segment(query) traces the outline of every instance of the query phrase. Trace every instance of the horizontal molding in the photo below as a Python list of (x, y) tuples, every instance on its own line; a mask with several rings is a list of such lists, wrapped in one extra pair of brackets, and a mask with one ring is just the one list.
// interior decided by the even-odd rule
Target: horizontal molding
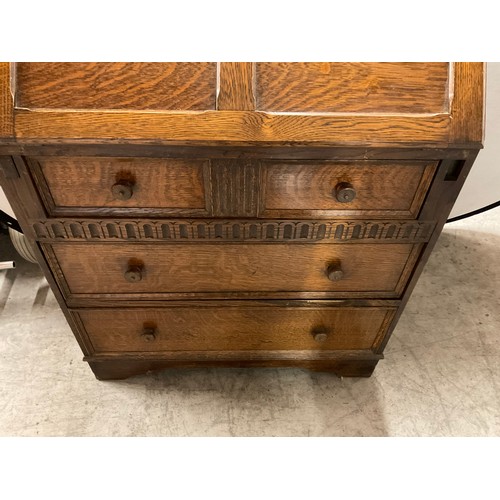
[(212, 242), (223, 241), (268, 242), (329, 243), (354, 242), (385, 243), (390, 242), (413, 243), (428, 241), (436, 224), (431, 221), (345, 220), (332, 221), (320, 220), (186, 220), (145, 219), (141, 220), (126, 219), (114, 220), (65, 218), (60, 219), (30, 220), (35, 239), (42, 242), (57, 241), (97, 241), (108, 242), (131, 241)]

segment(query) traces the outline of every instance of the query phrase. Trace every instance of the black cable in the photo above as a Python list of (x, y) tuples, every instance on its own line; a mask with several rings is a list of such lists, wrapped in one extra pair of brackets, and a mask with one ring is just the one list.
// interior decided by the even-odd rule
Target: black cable
[(462, 215), (451, 218), (446, 221), (446, 223), (454, 222), (460, 220), (479, 214), (500, 206), (500, 200), (491, 204), (476, 210), (467, 213)]

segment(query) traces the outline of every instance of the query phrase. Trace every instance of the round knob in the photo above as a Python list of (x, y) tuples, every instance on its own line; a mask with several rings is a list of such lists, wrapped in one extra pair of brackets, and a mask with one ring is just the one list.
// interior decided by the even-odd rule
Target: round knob
[(317, 343), (323, 343), (328, 339), (329, 333), (324, 327), (321, 327), (317, 328), (312, 331), (312, 335), (314, 339)]
[(125, 181), (119, 181), (113, 185), (111, 189), (114, 199), (124, 201), (131, 198), (133, 194), (133, 186), (131, 182)]
[(140, 267), (134, 266), (132, 266), (128, 268), (128, 269), (124, 274), (125, 279), (129, 282), (132, 283), (138, 282), (142, 280), (142, 271)]
[(144, 341), (149, 342), (155, 341), (156, 337), (156, 328), (146, 327), (142, 330), (141, 337)]
[(330, 264), (327, 268), (326, 273), (329, 280), (334, 281), (338, 281), (344, 278), (344, 273), (342, 269), (341, 270), (341, 265), (340, 261), (338, 261)]
[(335, 186), (334, 191), (333, 189), (333, 194), (337, 201), (343, 203), (347, 203), (353, 201), (356, 196), (356, 191), (352, 185), (352, 184), (345, 182), (341, 182)]

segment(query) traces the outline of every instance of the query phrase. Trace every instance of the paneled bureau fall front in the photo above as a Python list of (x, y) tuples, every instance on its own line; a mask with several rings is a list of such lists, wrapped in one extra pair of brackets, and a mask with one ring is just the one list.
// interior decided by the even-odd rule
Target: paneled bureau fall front
[(99, 379), (113, 379), (170, 367), (205, 366), (292, 366), (331, 371), (344, 376), (370, 376), (378, 361), (482, 144), (484, 87), (483, 64), (475, 63), (1, 63), (0, 68), (0, 180), (90, 366)]

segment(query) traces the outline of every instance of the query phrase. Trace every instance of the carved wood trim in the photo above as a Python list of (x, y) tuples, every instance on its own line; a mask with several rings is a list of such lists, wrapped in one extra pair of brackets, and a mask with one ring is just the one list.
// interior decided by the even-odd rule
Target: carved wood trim
[(222, 217), (250, 217), (257, 216), (259, 203), (259, 193), (261, 184), (260, 179), (260, 164), (249, 160), (215, 160), (211, 162), (210, 171), (210, 192), (209, 196), (212, 203), (212, 215)]
[(434, 221), (368, 221), (276, 220), (168, 220), (150, 219), (140, 220), (128, 219), (114, 220), (84, 219), (56, 219), (31, 220), (30, 223), (37, 240), (42, 242), (57, 241), (80, 241), (84, 240), (110, 242), (129, 241), (160, 241), (183, 242), (189, 241), (202, 243), (218, 241), (235, 241), (280, 243), (340, 243), (344, 242), (375, 243), (415, 243), (428, 241), (435, 226)]

